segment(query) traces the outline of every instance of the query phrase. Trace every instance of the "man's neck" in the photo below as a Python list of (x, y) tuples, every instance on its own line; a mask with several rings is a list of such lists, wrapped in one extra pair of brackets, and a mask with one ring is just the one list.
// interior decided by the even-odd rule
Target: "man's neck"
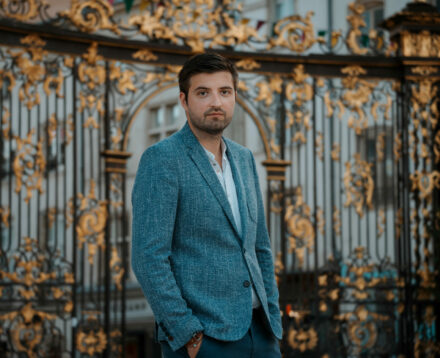
[(193, 133), (196, 137), (201, 145), (210, 152), (214, 154), (217, 162), (222, 168), (222, 151), (221, 147), (222, 133), (214, 135), (199, 130), (193, 127), (189, 121), (188, 123)]

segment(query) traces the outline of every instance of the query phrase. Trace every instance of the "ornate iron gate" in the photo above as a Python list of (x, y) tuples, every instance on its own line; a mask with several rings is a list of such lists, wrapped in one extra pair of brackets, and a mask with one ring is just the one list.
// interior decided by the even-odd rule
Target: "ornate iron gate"
[(284, 356), (343, 357), (433, 357), (440, 353), (438, 311), (440, 148), (439, 111), (438, 101), (440, 16), (428, 3), (412, 3), (382, 24), (390, 33), (363, 33), (362, 6), (351, 3), (347, 35), (338, 32), (316, 37), (310, 13), (305, 18), (295, 15), (277, 22), (270, 38), (265, 38), (245, 20), (236, 1), (150, 1), (144, 11), (117, 22), (113, 7), (105, 1), (72, 1), (69, 9), (56, 13), (41, 0), (0, 1), (0, 147), (1, 151), (0, 230), (0, 353), (8, 357), (124, 356), (125, 316), (125, 287), (129, 242), (126, 212), (126, 169), (130, 131), (137, 110), (156, 93), (175, 85), (179, 66), (193, 53), (212, 48), (235, 61), (241, 73), (238, 102), (255, 122), (266, 152), (268, 222), (277, 258), (277, 273), (285, 333), (282, 348)]

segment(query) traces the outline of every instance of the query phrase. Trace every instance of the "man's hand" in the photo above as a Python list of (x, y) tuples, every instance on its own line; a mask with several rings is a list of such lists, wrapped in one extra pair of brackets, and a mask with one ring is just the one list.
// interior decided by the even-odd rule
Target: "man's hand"
[(195, 358), (200, 350), (203, 338), (203, 333), (199, 332), (192, 338), (191, 338), (189, 342), (185, 345), (189, 356), (191, 358)]

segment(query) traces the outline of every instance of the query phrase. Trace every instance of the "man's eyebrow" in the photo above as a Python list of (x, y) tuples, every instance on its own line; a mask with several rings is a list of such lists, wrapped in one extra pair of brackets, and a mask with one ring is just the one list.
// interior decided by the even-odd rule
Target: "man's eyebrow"
[(200, 86), (196, 88), (195, 87), (194, 91), (201, 90), (208, 90), (209, 88), (201, 86)]

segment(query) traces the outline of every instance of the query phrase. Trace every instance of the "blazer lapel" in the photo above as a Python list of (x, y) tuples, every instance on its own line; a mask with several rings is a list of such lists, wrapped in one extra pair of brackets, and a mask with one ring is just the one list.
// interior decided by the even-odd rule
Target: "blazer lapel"
[[(226, 216), (234, 229), (239, 236), (238, 229), (235, 222), (232, 211), (224, 191), (202, 146), (192, 132), (187, 122), (181, 131), (183, 140), (189, 150), (189, 154), (203, 177), (224, 211)], [(240, 212), (241, 214), (241, 207)]]
[(227, 152), (229, 163), (230, 163), (236, 189), (238, 202), (239, 202), (239, 208), (242, 226), (242, 233), (241, 235), (243, 241), (246, 236), (248, 223), (248, 212), (247, 207), (246, 194), (243, 179), (240, 173), (239, 165), (240, 161), (235, 155), (226, 141), (227, 145)]

